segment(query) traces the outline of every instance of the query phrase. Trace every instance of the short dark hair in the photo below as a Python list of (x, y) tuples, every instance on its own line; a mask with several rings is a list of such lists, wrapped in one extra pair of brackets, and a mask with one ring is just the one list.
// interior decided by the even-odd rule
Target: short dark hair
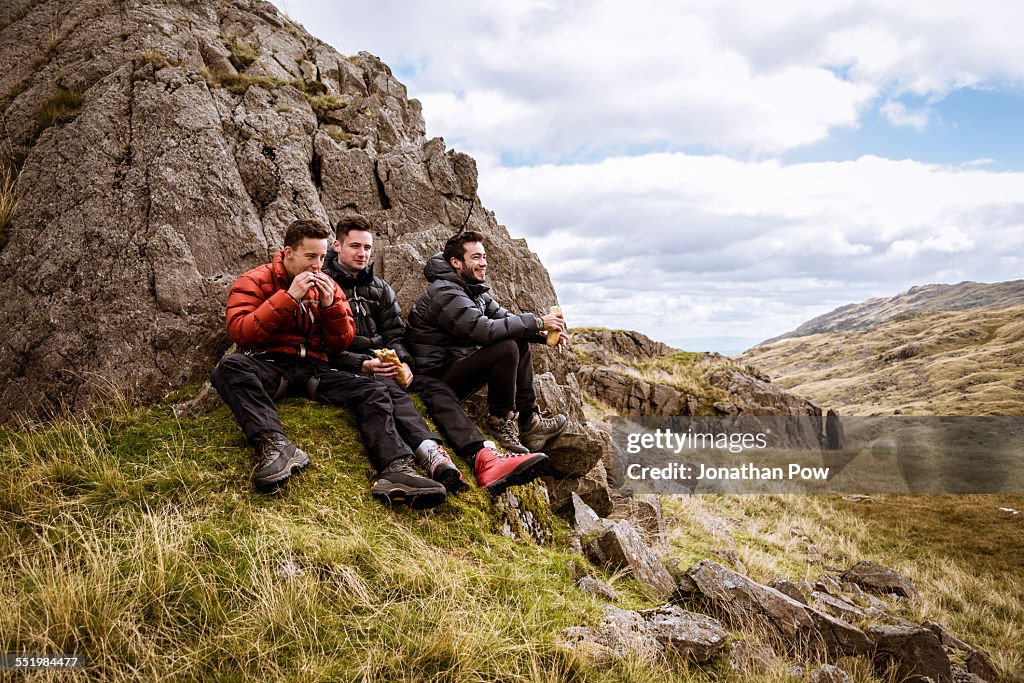
[(285, 246), (295, 248), (299, 246), (305, 238), (322, 239), (331, 239), (332, 235), (331, 229), (319, 221), (314, 219), (299, 219), (292, 222), (287, 229), (285, 234), (284, 241)]
[(369, 219), (362, 215), (353, 213), (345, 216), (338, 221), (335, 227), (336, 239), (340, 240), (346, 236), (353, 230), (362, 231), (373, 232), (373, 226)]
[(455, 258), (461, 261), (465, 258), (465, 244), (475, 242), (483, 242), (484, 237), (481, 233), (474, 231), (466, 231), (458, 234), (449, 239), (446, 243), (443, 252), (443, 257), (446, 262), (450, 262), (451, 258)]

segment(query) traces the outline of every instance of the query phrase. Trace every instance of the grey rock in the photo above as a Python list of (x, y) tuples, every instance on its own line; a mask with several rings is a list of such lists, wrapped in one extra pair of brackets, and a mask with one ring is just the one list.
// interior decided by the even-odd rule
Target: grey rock
[(841, 419), (838, 413), (833, 408), (827, 411), (825, 422), (825, 447), (829, 450), (842, 450), (846, 444), (845, 434)]
[(551, 496), (551, 505), (553, 510), (558, 511), (566, 509), (571, 502), (571, 495), (576, 494), (599, 515), (605, 516), (611, 514), (613, 507), (611, 493), (606, 471), (603, 463), (599, 460), (592, 470), (584, 476), (560, 478), (548, 477), (543, 478)]
[(840, 596), (835, 596), (815, 590), (811, 595), (810, 605), (816, 609), (846, 622), (853, 623), (867, 618), (865, 612), (854, 603)]
[(776, 653), (770, 646), (760, 643), (755, 643), (745, 640), (740, 640), (732, 643), (728, 651), (727, 660), (728, 665), (733, 671), (751, 675), (765, 674), (778, 665), (779, 659)]
[(779, 578), (774, 580), (767, 585), (781, 592), (796, 601), (806, 605), (808, 604), (807, 598), (798, 586), (791, 581), (783, 578)]
[(687, 573), (697, 586), (701, 595), (717, 613), (721, 613), (730, 624), (740, 628), (751, 626), (767, 627), (777, 633), (790, 649), (811, 653), (822, 649), (828, 652), (854, 655), (867, 653), (869, 646), (868, 639), (860, 629), (797, 601), (775, 589), (757, 583), (745, 576), (709, 560), (701, 560)]
[(842, 580), (857, 584), (867, 591), (879, 594), (892, 594), (901, 596), (912, 600), (916, 598), (916, 589), (911, 581), (894, 570), (868, 561), (861, 561), (842, 574)]
[(807, 679), (808, 683), (852, 683), (852, 680), (848, 673), (838, 667), (829, 664), (825, 664), (813, 670), (809, 675)]
[(709, 616), (686, 611), (676, 606), (664, 606), (653, 609), (639, 611), (652, 632), (668, 653), (687, 658), (699, 662), (707, 661), (723, 648), (727, 640), (727, 635), (721, 623)]
[(918, 626), (876, 626), (868, 627), (867, 634), (873, 643), (873, 659), (876, 672), (880, 675), (893, 675), (899, 680), (904, 680), (913, 683), (924, 683), (928, 678), (934, 683), (951, 683), (952, 677), (950, 662), (938, 637), (929, 629)]
[(570, 499), (571, 522), (574, 528), (584, 537), (591, 537), (603, 534), (613, 523), (598, 516), (596, 512), (582, 500), (579, 495), (573, 492)]
[(583, 654), (595, 655), (601, 658), (622, 658), (628, 656), (656, 659), (670, 657), (685, 658), (702, 663), (712, 657), (723, 648), (728, 637), (720, 623), (709, 617), (688, 612), (672, 605), (639, 612), (625, 610), (606, 604), (602, 621), (597, 627), (573, 627), (562, 631), (560, 639), (563, 645)]
[(606, 583), (589, 576), (582, 576), (576, 584), (582, 591), (599, 598), (611, 602), (618, 602), (620, 599), (616, 591)]
[(656, 595), (663, 599), (667, 599), (672, 596), (676, 589), (676, 583), (662, 562), (654, 552), (644, 544), (638, 532), (626, 521), (620, 521), (615, 523), (599, 537), (585, 545), (585, 553), (597, 565), (620, 569), (628, 569), (631, 575), (647, 587)]
[(618, 495), (613, 494), (614, 509), (607, 517), (611, 520), (628, 520), (635, 529), (639, 532), (646, 543), (654, 549), (667, 549), (668, 537), (668, 532), (660, 497), (654, 496), (639, 497)]

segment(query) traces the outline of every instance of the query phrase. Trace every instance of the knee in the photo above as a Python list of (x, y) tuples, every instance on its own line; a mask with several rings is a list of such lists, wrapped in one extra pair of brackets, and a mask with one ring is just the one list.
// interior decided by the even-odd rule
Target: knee
[(520, 347), (516, 340), (512, 339), (506, 339), (496, 343), (491, 347), (496, 359), (513, 358), (518, 360), (520, 353)]
[(221, 359), (211, 373), (210, 380), (215, 385), (223, 378), (225, 374), (233, 374), (241, 372), (247, 372), (251, 370), (251, 358), (243, 354), (237, 353), (233, 353)]

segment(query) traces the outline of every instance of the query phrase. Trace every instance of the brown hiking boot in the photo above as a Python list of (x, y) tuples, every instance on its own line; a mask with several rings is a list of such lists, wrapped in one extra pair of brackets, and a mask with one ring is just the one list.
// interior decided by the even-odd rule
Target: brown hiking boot
[(518, 421), (518, 413), (511, 411), (504, 416), (489, 415), (486, 421), (487, 430), (494, 436), (501, 448), (513, 453), (529, 453), (529, 449), (524, 446), (520, 440)]

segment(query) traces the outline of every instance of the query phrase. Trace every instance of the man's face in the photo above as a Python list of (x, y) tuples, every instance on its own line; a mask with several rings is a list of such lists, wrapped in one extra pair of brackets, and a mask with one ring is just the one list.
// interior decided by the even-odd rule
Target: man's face
[(286, 272), (291, 279), (303, 272), (319, 272), (323, 265), (327, 252), (328, 240), (306, 237), (294, 248), (287, 245), (284, 249), (283, 261)]
[(355, 273), (364, 269), (368, 266), (372, 247), (373, 237), (372, 233), (368, 231), (352, 230), (340, 240), (334, 241), (334, 249), (337, 254), (339, 264), (348, 272)]
[(461, 278), (470, 283), (481, 283), (485, 281), (487, 265), (487, 259), (484, 246), (481, 242), (469, 242), (464, 245), (465, 251), (464, 257), (461, 261), (453, 257), (451, 261), (453, 267)]

